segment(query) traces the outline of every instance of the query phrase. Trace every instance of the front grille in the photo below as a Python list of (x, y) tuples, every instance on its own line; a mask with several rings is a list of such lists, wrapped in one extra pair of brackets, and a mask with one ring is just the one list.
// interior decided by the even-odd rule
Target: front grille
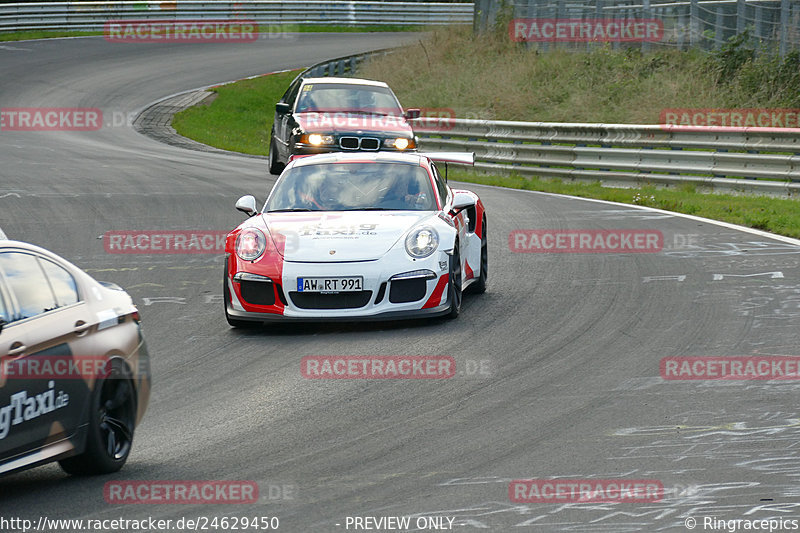
[(366, 150), (373, 151), (378, 150), (380, 146), (379, 140), (375, 138), (362, 138), (360, 145), (362, 150)]
[(275, 292), (273, 287), (273, 283), (269, 282), (244, 280), (240, 282), (241, 292), (242, 298), (248, 303), (254, 305), (274, 305), (275, 301)]
[(309, 292), (290, 291), (289, 296), (296, 307), (303, 309), (354, 309), (363, 307), (369, 303), (372, 295), (372, 291), (365, 291), (343, 292), (332, 294)]
[(409, 279), (400, 279), (391, 281), (390, 286), (389, 301), (392, 303), (404, 303), (417, 301), (423, 298), (427, 291), (427, 283), (425, 278), (413, 278)]
[(359, 149), (359, 139), (356, 137), (340, 137), (340, 147), (344, 149), (355, 150)]
[(353, 136), (342, 136), (339, 141), (339, 144), (342, 149), (349, 150), (354, 150), (377, 151), (380, 147), (380, 140), (376, 138), (368, 137), (361, 138)]

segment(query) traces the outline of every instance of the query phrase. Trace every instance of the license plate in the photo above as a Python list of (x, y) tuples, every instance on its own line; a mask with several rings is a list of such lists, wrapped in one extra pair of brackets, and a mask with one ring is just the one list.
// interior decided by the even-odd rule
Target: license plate
[(328, 292), (332, 293), (341, 292), (354, 292), (363, 290), (363, 277), (313, 277), (297, 278), (297, 292)]

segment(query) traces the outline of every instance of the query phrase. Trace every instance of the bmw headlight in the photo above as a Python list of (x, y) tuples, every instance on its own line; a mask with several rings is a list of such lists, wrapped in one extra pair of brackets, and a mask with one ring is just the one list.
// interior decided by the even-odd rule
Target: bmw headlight
[(390, 138), (384, 140), (384, 147), (390, 148), (394, 148), (400, 151), (410, 149), (415, 149), (416, 145), (414, 139), (401, 137), (399, 138)]
[(256, 228), (245, 228), (238, 236), (236, 242), (236, 252), (239, 258), (246, 261), (254, 261), (260, 257), (264, 252), (266, 247), (266, 238), (263, 232)]
[(300, 142), (303, 143), (310, 144), (315, 146), (330, 145), (334, 144), (334, 137), (330, 135), (324, 135), (316, 133), (310, 134), (305, 134), (300, 137)]
[(426, 226), (415, 229), (408, 234), (405, 241), (405, 247), (408, 254), (415, 258), (424, 258), (429, 256), (435, 251), (438, 246), (439, 240), (438, 234), (434, 228)]

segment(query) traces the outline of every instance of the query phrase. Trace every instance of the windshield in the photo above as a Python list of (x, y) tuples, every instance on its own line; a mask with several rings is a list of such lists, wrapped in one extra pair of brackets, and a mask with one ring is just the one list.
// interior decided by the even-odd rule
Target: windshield
[(390, 89), (386, 87), (362, 85), (328, 83), (305, 84), (301, 90), (295, 112), (299, 113), (306, 112), (351, 112), (398, 116), (402, 116), (403, 112), (395, 96)]
[(396, 163), (336, 163), (300, 166), (288, 170), (277, 183), (265, 207), (266, 212), (295, 211), (399, 210), (429, 211), (437, 208), (428, 172), (417, 164)]

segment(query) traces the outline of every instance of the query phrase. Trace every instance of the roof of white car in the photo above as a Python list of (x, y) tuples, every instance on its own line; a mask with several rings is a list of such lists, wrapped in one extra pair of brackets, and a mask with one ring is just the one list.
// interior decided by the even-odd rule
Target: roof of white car
[(389, 87), (385, 82), (382, 82), (373, 80), (353, 78), (335, 77), (318, 77), (316, 78), (305, 78), (304, 82), (307, 84), (312, 83), (332, 83), (354, 85), (363, 85), (370, 86)]

